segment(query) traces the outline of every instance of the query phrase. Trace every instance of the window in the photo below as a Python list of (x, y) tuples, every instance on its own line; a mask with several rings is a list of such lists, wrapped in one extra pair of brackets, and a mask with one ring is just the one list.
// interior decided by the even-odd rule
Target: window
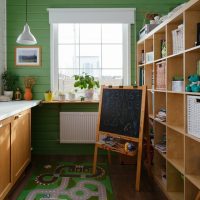
[[(77, 74), (81, 74), (84, 72), (93, 76), (100, 81), (100, 84), (111, 85), (126, 85), (130, 84), (130, 36), (129, 31), (130, 27), (130, 23), (124, 23), (124, 8), (116, 11), (112, 9), (113, 14), (112, 16), (109, 9), (108, 11), (102, 10), (106, 13), (99, 13), (100, 10), (94, 14), (93, 10), (89, 10), (89, 15), (85, 10), (80, 14), (80, 10), (78, 13), (80, 16), (80, 20), (78, 16), (73, 14), (74, 10), (70, 10), (70, 14), (64, 9), (59, 10), (57, 9), (50, 9), (50, 13), (51, 35), (51, 80), (52, 90), (57, 91), (63, 91), (65, 92), (73, 89), (74, 78), (73, 75)], [(127, 17), (132, 19), (132, 15)], [(115, 23), (117, 19), (120, 23)], [(99, 20), (103, 22), (99, 24)], [(94, 19), (96, 15), (99, 16)], [(98, 22), (94, 23), (96, 19)], [(119, 16), (120, 13), (123, 17)], [(104, 19), (108, 17), (108, 19)]]

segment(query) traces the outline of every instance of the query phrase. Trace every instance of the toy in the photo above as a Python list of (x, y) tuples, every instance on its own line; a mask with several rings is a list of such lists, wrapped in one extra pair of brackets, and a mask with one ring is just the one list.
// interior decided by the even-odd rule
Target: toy
[(126, 152), (130, 151), (134, 151), (136, 148), (134, 144), (129, 142), (126, 142), (125, 145), (125, 150)]
[(189, 83), (190, 84), (186, 85), (186, 92), (200, 92), (200, 76), (198, 74), (195, 74), (191, 75), (188, 77)]

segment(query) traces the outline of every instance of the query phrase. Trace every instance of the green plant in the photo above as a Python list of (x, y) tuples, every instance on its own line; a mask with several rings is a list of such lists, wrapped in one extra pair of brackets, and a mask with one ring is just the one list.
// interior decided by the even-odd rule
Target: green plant
[(90, 89), (99, 88), (99, 81), (96, 81), (93, 76), (89, 75), (88, 74), (83, 72), (83, 74), (81, 75), (74, 75), (75, 79), (74, 87), (78, 87), (82, 89)]
[(17, 88), (16, 87), (15, 85), (18, 79), (19, 78), (15, 75), (7, 71), (5, 71), (4, 73), (3, 71), (2, 77), (2, 81), (4, 90), (9, 91), (13, 91)]
[(173, 81), (183, 81), (183, 77), (181, 76), (174, 76), (173, 79)]

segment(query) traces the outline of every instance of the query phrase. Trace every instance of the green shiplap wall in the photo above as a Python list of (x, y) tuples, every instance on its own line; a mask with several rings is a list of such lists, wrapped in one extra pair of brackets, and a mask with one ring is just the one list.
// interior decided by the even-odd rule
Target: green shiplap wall
[[(28, 0), (28, 22), (31, 28), (31, 31), (37, 39), (38, 43), (42, 48), (42, 66), (38, 68), (36, 67), (15, 67), (14, 60), (14, 50), (17, 45), (16, 40), (18, 36), (22, 31), (25, 21), (25, 0), (7, 0), (7, 64), (8, 70), (13, 72), (19, 76), (19, 83), (23, 89), (23, 77), (28, 76), (32, 76), (36, 77), (36, 84), (33, 88), (33, 97), (36, 99), (42, 99), (44, 91), (48, 90), (50, 87), (50, 28), (48, 20), (48, 15), (47, 8), (65, 8), (63, 7), (72, 8), (115, 8), (127, 8), (131, 7), (136, 8), (136, 25), (132, 26), (131, 41), (131, 71), (132, 83), (135, 79), (135, 54), (136, 38), (141, 27), (142, 27), (145, 13), (152, 12), (164, 15), (179, 4), (184, 2), (187, 0), (109, 0)], [(32, 139), (33, 153), (40, 154), (85, 154), (93, 154), (93, 145), (63, 145), (59, 144), (59, 110), (72, 111), (97, 111), (98, 106), (93, 104), (83, 105), (72, 104), (60, 106), (61, 105), (43, 105), (33, 109), (32, 112)]]

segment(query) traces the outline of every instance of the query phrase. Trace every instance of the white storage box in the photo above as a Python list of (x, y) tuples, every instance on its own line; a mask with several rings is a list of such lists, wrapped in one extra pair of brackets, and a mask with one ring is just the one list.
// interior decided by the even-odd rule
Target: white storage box
[(187, 96), (187, 120), (188, 134), (190, 134), (199, 138), (200, 138), (200, 96)]
[(154, 58), (154, 52), (147, 52), (146, 55), (146, 63), (153, 62)]

